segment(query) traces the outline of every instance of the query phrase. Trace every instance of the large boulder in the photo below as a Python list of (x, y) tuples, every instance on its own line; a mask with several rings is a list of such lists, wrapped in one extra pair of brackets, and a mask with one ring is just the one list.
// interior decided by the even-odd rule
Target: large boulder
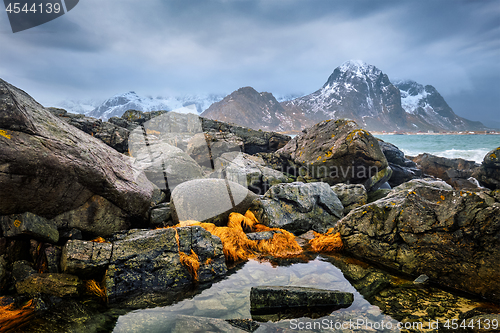
[(142, 173), (134, 169), (129, 158), (119, 153), (99, 140), (81, 131), (61, 120), (45, 109), (27, 94), (4, 81), (0, 79), (0, 181), (2, 188), (0, 195), (0, 214), (4, 215), (21, 213), (29, 211), (40, 216), (51, 218), (80, 206), (95, 194), (102, 196), (129, 214), (137, 216), (144, 216), (150, 207), (155, 188)]
[(301, 176), (308, 180), (319, 180), (333, 185), (339, 183), (347, 183), (364, 184), (367, 190), (375, 190), (390, 178), (391, 172), (386, 159), (380, 148), (377, 140), (368, 132), (360, 128), (354, 121), (343, 119), (334, 121), (326, 120), (306, 129), (299, 135), (287, 143), (287, 145), (275, 153), (289, 161), (290, 173)]
[(343, 207), (341, 202), (328, 184), (320, 182), (312, 183), (307, 183), (296, 182), (292, 183), (275, 185), (270, 188), (263, 197), (255, 200), (251, 209), (260, 222), (270, 227), (281, 228), (289, 231), (295, 234), (301, 234), (311, 230), (322, 233), (333, 227), (338, 220), (343, 217)]
[(421, 169), (424, 174), (439, 178), (451, 185), (455, 190), (474, 189), (478, 187), (475, 182), (469, 180), (479, 169), (480, 165), (473, 161), (470, 161), (459, 158), (451, 159), (446, 158), (424, 153), (413, 158), (413, 162), (417, 163), (419, 169)]
[(16, 291), (21, 294), (35, 295), (41, 293), (60, 297), (69, 296), (76, 296), (79, 294), (81, 286), (81, 282), (79, 278), (75, 276), (67, 274), (51, 273), (44, 274), (36, 273), (29, 276), (23, 280), (16, 283)]
[(379, 146), (386, 158), (389, 164), (389, 166), (393, 172), (388, 182), (392, 187), (397, 186), (412, 179), (421, 178), (422, 174), (421, 170), (417, 168), (417, 164), (411, 160), (405, 157), (404, 153), (397, 147), (390, 143), (378, 139)]
[(247, 188), (237, 183), (223, 179), (210, 179), (199, 179), (186, 182), (181, 184), (175, 188), (172, 194), (170, 203), (172, 218), (175, 224), (181, 221), (192, 220), (213, 223), (219, 226), (223, 226), (227, 225), (229, 214), (233, 212), (244, 214), (257, 196)]
[(500, 243), (500, 205), (494, 198), (483, 192), (470, 192), (441, 189), (433, 186), (417, 185), (406, 189), (395, 189), (389, 196), (354, 210), (336, 224), (336, 230), (340, 232), (346, 251), (354, 255), (415, 276), (425, 274), (433, 281), (454, 288), (472, 292), (496, 301), (500, 300)]
[(496, 189), (500, 189), (500, 146), (499, 148), (494, 149), (486, 154), (483, 160), (483, 162), (476, 174), (477, 178), (482, 185), (492, 190)]
[(196, 281), (205, 282), (224, 275), (227, 269), (220, 239), (199, 226), (189, 227), (160, 229), (152, 230), (134, 229), (124, 232), (115, 234), (110, 243), (101, 243), (72, 240), (68, 241), (62, 252), (61, 267), (63, 272), (77, 275), (83, 278), (95, 278), (101, 274), (105, 275), (106, 292), (109, 299), (113, 301), (133, 293), (162, 292), (191, 283), (194, 277), (183, 263), (180, 255), (194, 256), (199, 265), (196, 271)]

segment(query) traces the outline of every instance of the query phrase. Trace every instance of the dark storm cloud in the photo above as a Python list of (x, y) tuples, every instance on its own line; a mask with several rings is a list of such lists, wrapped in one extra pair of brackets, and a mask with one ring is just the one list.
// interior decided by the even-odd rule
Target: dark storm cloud
[[(392, 78), (413, 79), (421, 83), (434, 85), (459, 115), (484, 120), (498, 116), (500, 101), (498, 87), (500, 77), (499, 28), (500, 13), (498, 1), (383, 1), (364, 0), (346, 1), (315, 0), (211, 1), (110, 0), (106, 1), (83, 0), (69, 13), (47, 24), (16, 34), (9, 33), (3, 21), (0, 27), (0, 76), (23, 88), (46, 104), (65, 98), (80, 98), (105, 97), (130, 90), (151, 95), (190, 92), (230, 92), (246, 85), (278, 94), (309, 93), (321, 87), (335, 67), (349, 59), (361, 59), (378, 67)], [(479, 106), (472, 113), (471, 105)]]

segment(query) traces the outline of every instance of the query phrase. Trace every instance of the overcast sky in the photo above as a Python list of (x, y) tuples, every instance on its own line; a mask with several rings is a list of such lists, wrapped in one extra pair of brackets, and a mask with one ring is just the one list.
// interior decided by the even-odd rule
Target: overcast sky
[(134, 89), (140, 95), (164, 96), (188, 93), (229, 93), (243, 86), (249, 86), (278, 95), (291, 94), (308, 94), (320, 88), (337, 66), (350, 59), (360, 59), (381, 69), (391, 79), (410, 79), (435, 86), (458, 115), (483, 122), (500, 120), (500, 1), (420, 0), (411, 1), (355, 0), (264, 0), (260, 1), (228, 0), (210, 1), (166, 0), (82, 0), (74, 9), (57, 19), (37, 27), (13, 34), (5, 12), (0, 14), (0, 77), (26, 91), (46, 107), (66, 99), (102, 99)]

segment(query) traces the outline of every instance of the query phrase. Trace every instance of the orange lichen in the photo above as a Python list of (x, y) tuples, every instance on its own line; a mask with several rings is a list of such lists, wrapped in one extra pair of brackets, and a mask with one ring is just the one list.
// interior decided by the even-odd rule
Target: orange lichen
[(96, 296), (103, 300), (105, 303), (107, 300), (107, 294), (104, 282), (99, 283), (94, 280), (86, 280), (84, 281), (84, 285), (85, 293), (87, 294)]
[(445, 198), (442, 194), (440, 197), (443, 202), (445, 199)]
[(315, 236), (309, 243), (311, 247), (314, 252), (334, 252), (339, 251), (343, 249), (343, 243), (339, 232), (333, 234), (333, 228), (328, 230), (326, 234), (321, 234), (314, 231)]
[(20, 227), (22, 223), (21, 221), (16, 219), (13, 224), (14, 224), (14, 226), (18, 228)]
[(0, 130), (0, 136), (2, 136), (8, 139), (11, 139), (11, 135), (7, 134), (7, 131), (3, 130)]
[(101, 243), (105, 243), (106, 242), (104, 238), (100, 237), (98, 237), (96, 238), (91, 240), (91, 242)]
[(30, 322), (29, 320), (34, 314), (35, 301), (30, 300), (18, 309), (14, 303), (12, 303), (5, 305), (4, 298), (0, 296), (0, 332), (9, 332), (15, 330), (13, 329), (19, 330), (23, 326)]
[(194, 281), (197, 281), (198, 277), (198, 271), (200, 266), (199, 259), (199, 258), (195, 252), (191, 249), (191, 254), (189, 255), (183, 252), (179, 251), (181, 264), (182, 263), (186, 267), (193, 278)]

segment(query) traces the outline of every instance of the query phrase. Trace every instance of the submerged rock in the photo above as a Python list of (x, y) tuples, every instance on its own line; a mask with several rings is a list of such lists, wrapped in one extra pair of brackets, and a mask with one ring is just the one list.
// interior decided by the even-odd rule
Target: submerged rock
[(368, 132), (360, 128), (354, 121), (343, 119), (334, 121), (326, 120), (306, 129), (276, 153), (290, 162), (286, 168), (295, 169), (293, 173), (308, 179), (319, 180), (333, 185), (339, 183), (347, 183), (364, 184), (368, 191), (375, 190), (390, 178), (391, 172), (386, 159), (380, 148), (377, 140)]
[(133, 168), (130, 159), (97, 139), (79, 130), (58, 118), (44, 108), (25, 93), (0, 79), (0, 171), (0, 181), (2, 188), (0, 195), (0, 214), (4, 215), (30, 212), (46, 218), (51, 218), (80, 206), (95, 194), (100, 195), (131, 215), (144, 217), (150, 206), (155, 189), (145, 176)]
[(335, 306), (347, 307), (351, 305), (354, 299), (353, 293), (304, 287), (263, 286), (261, 287), (252, 287), (250, 293), (251, 311), (254, 312), (274, 310), (283, 308), (306, 307)]
[(225, 226), (228, 220), (229, 214), (233, 212), (244, 214), (250, 206), (252, 201), (258, 197), (246, 188), (237, 183), (223, 179), (198, 179), (183, 183), (175, 188), (171, 197), (171, 206), (173, 223), (176, 224), (180, 221), (192, 220), (196, 221), (213, 223), (218, 226)]
[(439, 189), (432, 186), (418, 185), (406, 190), (394, 190), (389, 196), (354, 210), (337, 223), (336, 230), (341, 233), (345, 250), (356, 256), (370, 260), (415, 276), (426, 274), (435, 282), (451, 287), (471, 292), (496, 301), (500, 300), (500, 273), (497, 268), (500, 267), (500, 246), (498, 240), (500, 229), (500, 204), (485, 193), (479, 193)]
[(296, 234), (300, 234), (312, 230), (322, 233), (333, 227), (338, 220), (343, 217), (343, 207), (341, 202), (328, 184), (320, 182), (312, 183), (306, 183), (295, 182), (293, 183), (275, 185), (270, 188), (263, 197), (255, 200), (251, 209), (254, 213), (258, 221), (270, 227), (281, 228)]

